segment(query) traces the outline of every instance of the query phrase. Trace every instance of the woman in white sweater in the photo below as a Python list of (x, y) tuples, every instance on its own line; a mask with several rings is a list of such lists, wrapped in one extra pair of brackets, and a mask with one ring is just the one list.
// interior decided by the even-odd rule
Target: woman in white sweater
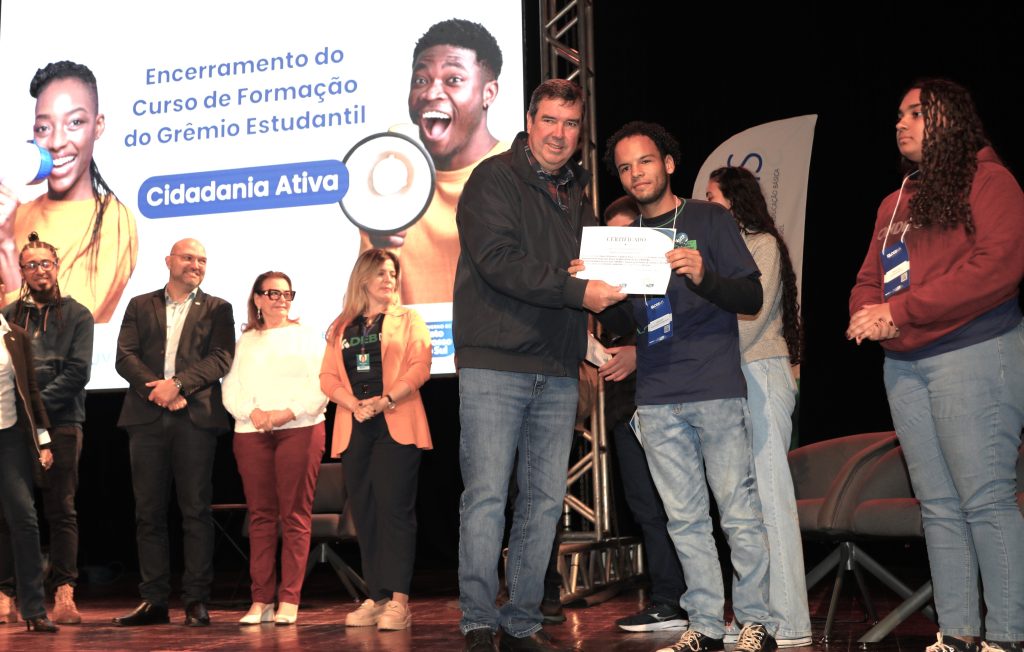
[[(295, 293), (287, 274), (272, 271), (258, 275), (248, 300), (248, 318), (236, 348), (232, 368), (223, 381), (223, 401), (236, 421), (233, 446), (249, 509), (250, 570), (253, 605), (239, 623), (249, 625), (270, 622), (285, 626), (295, 623), (309, 548), (312, 503), (325, 442), (324, 414), (327, 398), (320, 390), (319, 371), (326, 343), (320, 333), (288, 317)], [(277, 590), (277, 612), (275, 617), (276, 554), (279, 529), (282, 541), (280, 586)]]
[(810, 645), (811, 637), (801, 540), (793, 486), (787, 459), (792, 433), (792, 415), (796, 400), (796, 387), (791, 368), (800, 362), (802, 336), (795, 275), (785, 242), (781, 237), (769, 212), (758, 181), (750, 171), (741, 167), (724, 167), (711, 172), (706, 198), (731, 210), (760, 272), (764, 298), (761, 310), (755, 315), (739, 315), (739, 332), (743, 371), (747, 385), (756, 480), (770, 549), (770, 606), (773, 619), (779, 623), (776, 639), (779, 647)]

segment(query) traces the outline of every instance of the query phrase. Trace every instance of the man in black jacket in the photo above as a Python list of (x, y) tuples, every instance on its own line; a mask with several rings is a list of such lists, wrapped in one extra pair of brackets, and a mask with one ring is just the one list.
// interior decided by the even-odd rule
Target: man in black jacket
[(235, 344), (233, 312), (229, 303), (198, 288), (205, 275), (207, 259), (204, 247), (193, 238), (176, 242), (165, 261), (170, 275), (165, 287), (133, 298), (126, 309), (119, 335), (115, 369), (130, 384), (117, 425), (128, 430), (136, 517), (142, 602), (133, 612), (113, 620), (117, 626), (133, 626), (167, 623), (170, 579), (167, 515), (172, 479), (183, 520), (185, 567), (182, 586), (186, 626), (209, 626), (207, 605), (213, 574), (212, 470), (217, 436), (230, 428), (230, 420), (222, 402), (220, 380), (230, 368)]
[[(2, 312), (8, 322), (23, 327), (31, 337), (35, 376), (51, 426), (49, 430), (54, 463), (46, 472), (46, 481), (42, 489), (43, 502), (50, 533), (48, 586), (55, 594), (54, 620), (61, 624), (77, 624), (82, 620), (72, 595), (78, 578), (78, 531), (75, 498), (78, 485), (78, 465), (83, 439), (82, 425), (85, 420), (86, 385), (89, 381), (92, 361), (94, 321), (90, 310), (70, 297), (61, 295), (58, 283), (59, 259), (53, 246), (40, 240), (34, 232), (20, 254), (19, 260), (24, 284), (19, 300), (3, 308)], [(0, 520), (0, 594), (0, 618), (5, 617), (7, 596), (14, 594), (15, 584), (11, 542), (5, 521)]]
[[(492, 650), (495, 631), (503, 629), (502, 650), (557, 650), (540, 630), (544, 574), (565, 489), (569, 453), (578, 394), (576, 369), (586, 350), (586, 310), (597, 312), (626, 298), (618, 289), (600, 281), (585, 281), (568, 275), (569, 262), (578, 256), (582, 227), (596, 223), (585, 190), (590, 175), (571, 160), (578, 145), (584, 105), (579, 87), (564, 80), (548, 80), (533, 92), (527, 116), (527, 133), (518, 135), (509, 151), (481, 162), (467, 183), (456, 214), (461, 248), (454, 288), (453, 328), (460, 379), (461, 467), (465, 488), (461, 502), (459, 584), (466, 650)], [(507, 484), (518, 451), (517, 494), (511, 531), (507, 566), (508, 602), (496, 610), (497, 566), (502, 541)]]

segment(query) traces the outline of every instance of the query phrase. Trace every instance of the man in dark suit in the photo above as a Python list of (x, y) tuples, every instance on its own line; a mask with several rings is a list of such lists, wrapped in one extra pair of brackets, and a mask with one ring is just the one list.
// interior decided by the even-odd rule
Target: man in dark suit
[(182, 596), (186, 606), (185, 625), (195, 626), (209, 625), (207, 605), (213, 574), (212, 470), (217, 436), (231, 427), (228, 415), (222, 404), (220, 379), (229, 370), (234, 352), (234, 323), (231, 304), (198, 289), (205, 274), (207, 258), (204, 247), (193, 238), (177, 242), (165, 260), (170, 276), (165, 288), (133, 298), (126, 309), (119, 335), (116, 370), (130, 384), (117, 425), (128, 430), (135, 502), (142, 602), (132, 613), (113, 619), (117, 626), (136, 626), (169, 622), (168, 607), (170, 580), (167, 510), (173, 480), (183, 521), (185, 569), (182, 581)]

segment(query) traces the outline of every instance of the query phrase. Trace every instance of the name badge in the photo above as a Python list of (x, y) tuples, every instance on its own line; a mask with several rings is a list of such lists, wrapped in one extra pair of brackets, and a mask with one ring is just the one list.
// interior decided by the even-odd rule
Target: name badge
[(671, 307), (668, 296), (646, 300), (646, 307), (648, 322), (647, 330), (648, 334), (648, 345), (653, 345), (671, 338), (673, 330), (673, 319)]
[(887, 298), (910, 287), (910, 270), (909, 255), (904, 242), (898, 242), (885, 249), (881, 253), (883, 272), (883, 294)]
[(357, 365), (357, 372), (370, 372), (370, 353), (357, 353), (357, 359), (356, 357)]

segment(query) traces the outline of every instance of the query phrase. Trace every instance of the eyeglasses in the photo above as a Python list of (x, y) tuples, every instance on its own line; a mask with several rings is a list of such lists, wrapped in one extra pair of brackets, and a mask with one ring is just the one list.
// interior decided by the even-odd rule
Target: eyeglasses
[(282, 291), (274, 289), (267, 290), (257, 291), (254, 293), (256, 294), (264, 296), (273, 301), (283, 298), (288, 301), (294, 300), (297, 291), (290, 290), (286, 291)]
[(56, 267), (56, 261), (50, 260), (43, 260), (39, 261), (31, 261), (25, 264), (20, 265), (21, 269), (25, 270), (34, 271), (38, 268), (42, 268), (44, 271), (48, 271)]

